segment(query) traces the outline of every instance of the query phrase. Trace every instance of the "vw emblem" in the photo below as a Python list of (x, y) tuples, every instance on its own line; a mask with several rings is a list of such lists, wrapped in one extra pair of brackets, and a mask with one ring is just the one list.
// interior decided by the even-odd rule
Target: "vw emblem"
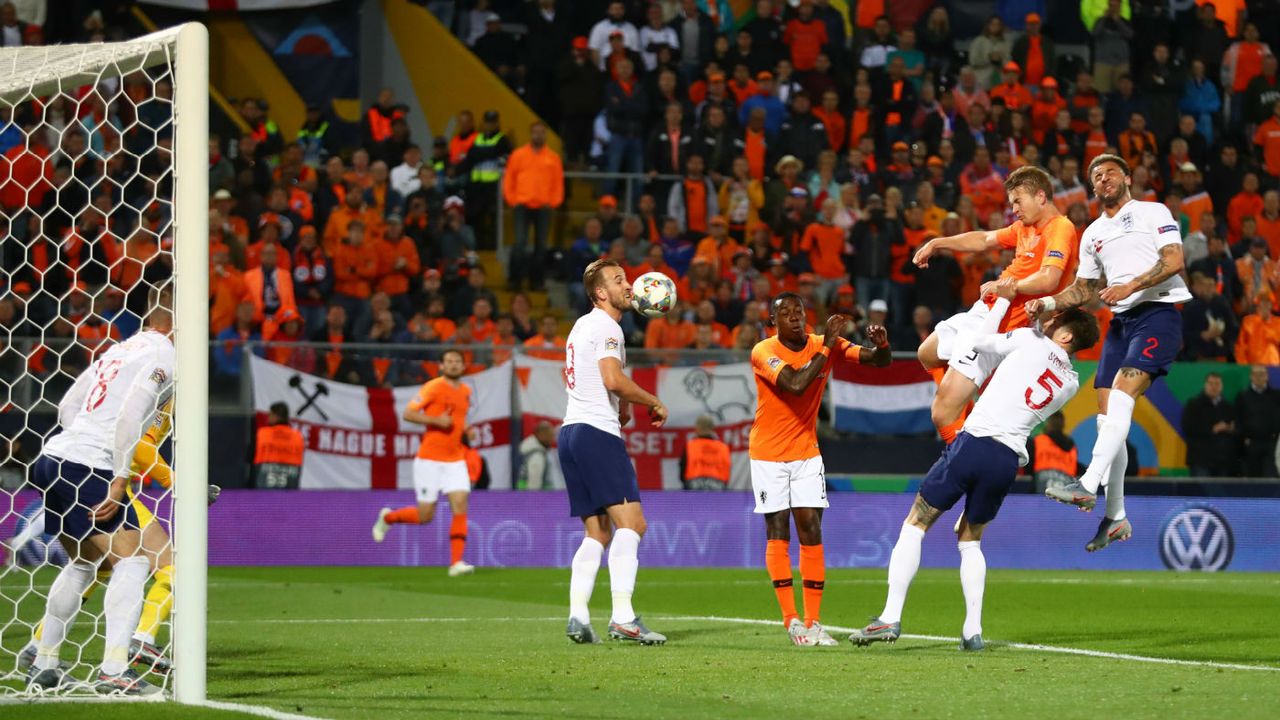
[(1167, 568), (1178, 571), (1196, 571), (1215, 572), (1225, 570), (1232, 560), (1234, 549), (1234, 539), (1230, 526), (1224, 516), (1216, 510), (1207, 506), (1193, 505), (1176, 512), (1165, 523), (1161, 531), (1160, 546), (1161, 559)]

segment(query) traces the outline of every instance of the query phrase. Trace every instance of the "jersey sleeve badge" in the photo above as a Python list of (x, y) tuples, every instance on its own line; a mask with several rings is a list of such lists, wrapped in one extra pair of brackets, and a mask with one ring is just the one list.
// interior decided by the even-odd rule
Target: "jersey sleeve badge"
[(773, 357), (768, 360), (768, 364), (770, 368), (775, 370), (782, 364), (782, 360), (777, 357)]
[(1179, 231), (1179, 226), (1175, 224), (1161, 226), (1158, 230), (1158, 234), (1163, 234), (1169, 232), (1175, 232)]
[(619, 342), (618, 339), (612, 337), (607, 339), (605, 345), (607, 350), (617, 350), (619, 346)]

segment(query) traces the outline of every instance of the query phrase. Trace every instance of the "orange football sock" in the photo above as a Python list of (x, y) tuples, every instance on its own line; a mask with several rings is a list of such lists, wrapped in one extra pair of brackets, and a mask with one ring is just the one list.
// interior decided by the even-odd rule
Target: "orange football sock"
[(384, 518), (386, 523), (391, 524), (418, 524), (421, 522), (418, 508), (415, 506), (407, 506), (388, 513)]
[(932, 378), (936, 384), (940, 386), (946, 373), (948, 366), (944, 364), (940, 367), (925, 370)]
[(450, 537), (451, 557), (450, 564), (455, 564), (462, 560), (466, 542), (467, 534), (467, 515), (463, 513), (453, 515), (450, 528)]
[(820, 618), (820, 609), (822, 596), (825, 583), (825, 562), (823, 545), (800, 545), (800, 570), (802, 579), (803, 593), (804, 620), (807, 627)]
[(767, 570), (773, 585), (782, 614), (784, 626), (788, 625), (791, 619), (799, 617), (796, 609), (793, 585), (792, 569), (789, 556), (789, 540), (768, 540), (765, 557)]

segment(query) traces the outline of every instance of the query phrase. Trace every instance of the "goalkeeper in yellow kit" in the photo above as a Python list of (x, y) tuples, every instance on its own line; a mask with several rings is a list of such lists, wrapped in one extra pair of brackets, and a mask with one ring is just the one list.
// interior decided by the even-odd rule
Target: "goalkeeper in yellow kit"
[[(154, 582), (147, 594), (129, 650), (130, 662), (153, 672), (168, 673), (172, 665), (156, 644), (156, 634), (167, 619), (172, 609), (172, 543), (167, 532), (151, 511), (137, 496), (132, 483), (127, 489), (128, 498), (137, 515), (142, 532), (142, 550), (150, 562)], [(172, 470), (158, 450), (171, 432), (173, 401), (171, 397), (157, 413), (151, 425), (135, 447), (132, 470), (140, 485), (149, 478), (167, 491), (172, 487)], [(99, 568), (96, 582), (85, 591), (84, 598), (90, 597), (109, 578), (111, 557), (107, 557)], [(20, 668), (33, 662), (36, 654), (34, 641), (40, 640), (43, 625), (36, 627), (33, 640), (20, 654), (19, 662)], [(215, 485), (209, 485), (209, 504), (214, 503), (221, 489)]]

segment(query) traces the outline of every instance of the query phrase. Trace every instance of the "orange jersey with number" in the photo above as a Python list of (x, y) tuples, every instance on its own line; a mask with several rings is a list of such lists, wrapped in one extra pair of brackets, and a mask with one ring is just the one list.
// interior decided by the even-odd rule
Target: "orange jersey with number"
[(1024, 303), (1035, 298), (1054, 295), (1062, 291), (1074, 282), (1075, 269), (1078, 263), (1078, 240), (1074, 225), (1063, 215), (1055, 214), (1029, 227), (1018, 221), (997, 232), (997, 240), (1002, 247), (1015, 249), (1014, 261), (1001, 273), (1001, 278), (1010, 277), (1020, 280), (1030, 277), (1044, 267), (1055, 267), (1062, 270), (1062, 276), (1056, 288), (1043, 295), (1018, 295), (1013, 298), (1010, 308), (999, 327), (1000, 333), (1028, 325), (1029, 320), (1024, 308)]
[(471, 394), (470, 385), (459, 383), (456, 387), (442, 376), (426, 382), (420, 389), (416, 397), (408, 404), (407, 409), (431, 416), (449, 415), (454, 422), (448, 431), (433, 427), (426, 428), (417, 454), (418, 458), (442, 462), (454, 462), (464, 460), (467, 448), (462, 443)]
[(787, 348), (776, 336), (759, 342), (752, 350), (751, 360), (758, 391), (757, 409), (749, 438), (749, 457), (754, 460), (785, 462), (809, 459), (819, 454), (816, 426), (818, 412), (831, 363), (835, 361), (860, 362), (861, 347), (840, 339), (830, 353), (828, 364), (802, 395), (793, 395), (778, 388), (777, 380), (784, 367), (789, 366), (798, 371), (805, 367), (823, 348), (823, 336), (808, 334), (805, 346), (797, 352)]

